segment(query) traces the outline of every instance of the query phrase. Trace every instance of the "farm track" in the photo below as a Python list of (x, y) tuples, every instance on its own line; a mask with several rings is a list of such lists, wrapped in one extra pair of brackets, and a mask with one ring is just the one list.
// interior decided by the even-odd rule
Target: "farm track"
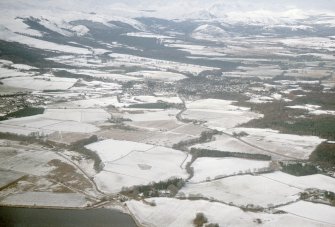
[(69, 158), (66, 156), (62, 154), (58, 151), (54, 152), (61, 157), (65, 159), (70, 162), (70, 163), (76, 167), (76, 169), (80, 171), (86, 178), (90, 182), (94, 189), (96, 191), (100, 194), (102, 194), (99, 196), (105, 196), (106, 194), (100, 190), (94, 181), (80, 166), (74, 162)]

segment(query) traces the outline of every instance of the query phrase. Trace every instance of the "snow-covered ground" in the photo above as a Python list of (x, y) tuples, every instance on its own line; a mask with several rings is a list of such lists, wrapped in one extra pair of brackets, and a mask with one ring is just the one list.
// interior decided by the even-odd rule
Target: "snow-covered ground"
[(218, 41), (225, 42), (223, 41), (231, 36), (226, 32), (226, 31), (219, 27), (213, 25), (207, 24), (203, 25), (201, 25), (194, 30), (192, 34), (192, 36), (193, 38), (201, 40)]
[(235, 128), (230, 130), (232, 132), (239, 133), (244, 132), (248, 134), (248, 135), (241, 138), (245, 142), (259, 148), (274, 152), (284, 157), (298, 159), (308, 159), (310, 155), (318, 145), (325, 140), (315, 136), (304, 136), (289, 134), (282, 134), (277, 131), (269, 129), (247, 128)]
[(169, 147), (173, 147), (173, 145), (179, 143), (179, 142), (197, 138), (197, 137), (191, 135), (179, 133), (175, 133), (171, 131), (163, 132), (158, 131), (155, 129), (151, 129), (156, 131), (155, 135), (148, 137), (142, 140), (142, 142), (159, 146)]
[(106, 72), (107, 71), (88, 69), (57, 69), (56, 71), (64, 70), (70, 72), (70, 73), (87, 75), (92, 77), (97, 78), (109, 80), (113, 80), (122, 82), (133, 81), (140, 81), (142, 78), (135, 77), (126, 75)]
[(273, 102), (274, 99), (270, 97), (266, 96), (262, 96), (258, 95), (250, 94), (250, 100), (248, 100), (248, 102), (257, 104), (262, 103), (269, 103)]
[(152, 103), (163, 102), (170, 103), (181, 104), (182, 102), (182, 100), (177, 96), (165, 97), (167, 96), (133, 96), (129, 99), (123, 99), (121, 100), (126, 102), (141, 103)]
[(46, 164), (53, 159), (58, 159), (59, 157), (54, 153), (47, 150), (37, 150), (13, 149), (6, 153), (4, 149), (0, 149), (0, 164), (1, 168), (5, 170), (9, 170), (21, 173), (34, 175), (37, 176), (42, 176), (46, 174), (54, 168)]
[(17, 69), (8, 68), (4, 68), (2, 65), (0, 68), (0, 78), (4, 78), (19, 77), (23, 77), (32, 76), (35, 74), (31, 72), (21, 71)]
[(10, 205), (28, 206), (61, 207), (85, 207), (87, 203), (84, 195), (75, 193), (61, 193), (41, 192), (26, 192), (22, 193), (11, 195), (0, 201), (0, 204), (5, 205)]
[(96, 152), (99, 156), (103, 162), (112, 162), (116, 160), (126, 156), (130, 153), (134, 151), (145, 152), (145, 151), (153, 148), (155, 146), (145, 144), (127, 141), (120, 141), (111, 139), (109, 140), (105, 140), (90, 144), (84, 147), (86, 147), (86, 148)]
[(280, 42), (287, 46), (291, 47), (304, 48), (317, 49), (321, 50), (334, 51), (335, 49), (334, 41), (330, 38), (322, 37), (304, 37), (306, 38), (298, 37), (293, 37), (295, 38), (283, 39), (279, 40), (279, 42)]
[(34, 90), (66, 90), (72, 87), (77, 81), (77, 79), (69, 78), (62, 78), (54, 77), (50, 75), (46, 75), (42, 76), (38, 76), (32, 77), (33, 76), (25, 77), (16, 77), (4, 79), (2, 81), (4, 85), (15, 87), (24, 88)]
[[(136, 201), (134, 200), (127, 202), (127, 206), (139, 223), (145, 226), (173, 227), (177, 226), (190, 227), (194, 226), (193, 221), (195, 218), (197, 213), (203, 213), (208, 220), (208, 223), (217, 223), (221, 226), (234, 226), (251, 227), (262, 226), (266, 227), (281, 226), (304, 226), (309, 227), (322, 226), (327, 227), (332, 225), (324, 224), (321, 222), (311, 220), (291, 214), (272, 214), (248, 212), (244, 212), (238, 208), (219, 203), (200, 200), (195, 201), (172, 199), (174, 198), (152, 198), (147, 200), (149, 202), (154, 202), (156, 206), (151, 206), (140, 201)], [(261, 223), (257, 223), (258, 219)]]
[(234, 127), (240, 124), (245, 123), (253, 119), (262, 117), (262, 115), (257, 113), (251, 112), (249, 108), (234, 106), (233, 101), (214, 99), (204, 99), (192, 102), (186, 103), (187, 111), (184, 112), (182, 116), (183, 118), (201, 121), (205, 121), (207, 126), (210, 128), (222, 130)]
[(165, 81), (176, 81), (181, 80), (187, 78), (185, 75), (178, 73), (167, 72), (161, 71), (136, 71), (138, 72), (129, 73), (126, 75), (134, 76), (138, 76), (142, 77), (146, 79), (158, 80)]
[(6, 170), (0, 169), (0, 188), (2, 188), (14, 182), (24, 176), (25, 176), (25, 173), (19, 172), (8, 170)]
[[(86, 55), (65, 55), (56, 57), (48, 58), (50, 60), (67, 65), (79, 67), (86, 67), (95, 70), (101, 70), (107, 67), (113, 67), (117, 68), (124, 67), (138, 67), (146, 70), (151, 70), (155, 73), (146, 74), (151, 78), (160, 79), (164, 79), (169, 82), (172, 75), (178, 76), (178, 79), (184, 79), (181, 77), (186, 77), (181, 73), (189, 73), (196, 76), (197, 75), (204, 71), (218, 69), (218, 68), (202, 66), (193, 64), (188, 64), (177, 62), (140, 57), (132, 55), (114, 53), (109, 55), (114, 59), (112, 61), (102, 62), (101, 59), (91, 58), (87, 58)], [(136, 75), (126, 74), (126, 76), (133, 77)], [(168, 71), (179, 72), (175, 74), (172, 74)]]
[[(149, 109), (138, 109), (133, 108), (129, 109), (124, 109), (124, 111), (129, 111), (124, 114), (125, 119), (126, 118), (128, 118), (135, 122), (146, 121), (157, 121), (170, 120), (174, 120), (176, 115), (177, 115), (180, 110), (176, 109), (171, 109), (163, 110), (157, 109), (159, 110)], [(143, 111), (139, 113), (129, 112), (135, 110)]]
[(162, 35), (146, 32), (133, 32), (125, 34), (128, 36), (137, 37), (151, 38), (162, 39), (173, 39), (173, 37)]
[(257, 67), (247, 67), (241, 66), (236, 69), (240, 70), (249, 76), (260, 77), (260, 78), (265, 77), (273, 77), (281, 75), (284, 72), (278, 66), (274, 65), (261, 65)]
[(190, 180), (190, 182), (194, 183), (209, 180), (226, 176), (233, 175), (241, 173), (250, 172), (248, 173), (259, 172), (257, 171), (268, 169), (270, 162), (268, 161), (263, 161), (251, 160), (235, 158), (209, 158), (206, 157), (202, 158), (197, 158), (195, 162), (191, 164), (194, 169), (194, 176)]
[(48, 50), (58, 52), (60, 52), (78, 54), (89, 54), (93, 53), (89, 50), (84, 48), (76, 47), (68, 45), (64, 45), (51, 42), (27, 36), (14, 33), (1, 25), (0, 28), (0, 39), (3, 40), (10, 42), (17, 42), (31, 47), (40, 49), (44, 50)]
[(335, 226), (335, 207), (322, 204), (312, 203), (310, 202), (300, 201), (289, 205), (278, 208), (279, 209), (291, 214), (308, 219), (318, 221), (319, 223), (323, 223), (325, 225), (330, 225)]
[(193, 56), (195, 55), (212, 57), (223, 56), (227, 55), (223, 53), (223, 49), (218, 48), (214, 48), (206, 46), (183, 43), (171, 43), (167, 46), (177, 48), (183, 51), (185, 51), (189, 53)]
[(46, 113), (28, 117), (16, 118), (0, 122), (0, 132), (18, 134), (27, 136), (37, 132), (40, 135), (46, 135), (51, 134), (55, 132), (77, 132), (90, 133), (100, 130), (95, 126), (86, 122), (106, 121), (110, 116), (108, 113), (103, 110), (99, 109), (49, 109), (44, 112)]
[(271, 180), (279, 182), (293, 187), (299, 188), (303, 190), (310, 188), (318, 188), (316, 189), (331, 191), (335, 193), (335, 178), (319, 174), (310, 175), (306, 176), (302, 176), (298, 177), (278, 171), (273, 173), (263, 174), (261, 176)]
[(266, 153), (262, 150), (258, 149), (243, 142), (231, 136), (223, 134), (224, 135), (219, 135), (215, 136), (213, 141), (207, 142), (208, 143), (197, 144), (191, 147), (202, 149), (216, 150), (221, 151), (231, 152), (246, 153), (259, 154)]
[(299, 105), (291, 106), (287, 106), (287, 108), (296, 109), (298, 109), (307, 110), (309, 114), (316, 115), (335, 115), (335, 111), (331, 110), (324, 110), (320, 109), (321, 107), (322, 106), (306, 104), (304, 105)]
[(67, 121), (54, 121), (54, 123), (42, 126), (35, 126), (34, 124), (40, 125), (43, 121), (44, 123), (44, 119), (38, 118), (25, 118), (18, 121), (12, 120), (4, 121), (0, 123), (0, 132), (21, 135), (30, 136), (36, 134), (42, 136), (46, 136), (53, 133), (58, 132), (73, 132), (90, 133), (95, 132), (100, 129), (95, 126), (90, 124), (84, 123), (75, 122)]
[[(59, 103), (51, 105), (50, 106), (54, 108), (80, 108), (96, 108), (96, 109), (104, 107), (113, 106), (118, 107), (122, 107), (127, 104), (119, 103), (117, 96), (111, 96), (109, 97), (95, 98), (91, 98), (80, 100), (67, 102), (63, 103)], [(76, 94), (77, 93), (73, 94), (76, 95)]]
[(186, 197), (202, 197), (228, 203), (232, 203), (239, 206), (245, 206), (249, 205), (265, 207), (271, 207), (275, 205), (283, 204), (297, 200), (299, 198), (299, 194), (302, 190), (260, 176), (244, 175), (240, 176), (235, 176), (209, 182), (193, 184), (192, 183), (186, 184), (186, 186), (179, 191), (179, 195), (186, 195)]
[(167, 148), (140, 143), (125, 141), (107, 140), (85, 146), (88, 148), (96, 152), (101, 158), (103, 165), (103, 170), (94, 177), (94, 179), (100, 189), (107, 193), (116, 193), (122, 190), (123, 187), (129, 187), (137, 185), (143, 185), (155, 182), (166, 180), (172, 177), (187, 178), (187, 173), (181, 166), (187, 155), (183, 152)]
[(100, 109), (91, 109), (87, 108), (85, 109), (75, 108), (73, 109), (46, 109), (44, 113), (41, 117), (45, 118), (50, 119), (65, 121), (71, 121), (88, 123), (91, 122), (106, 121), (110, 118), (110, 114), (105, 111), (106, 110)]

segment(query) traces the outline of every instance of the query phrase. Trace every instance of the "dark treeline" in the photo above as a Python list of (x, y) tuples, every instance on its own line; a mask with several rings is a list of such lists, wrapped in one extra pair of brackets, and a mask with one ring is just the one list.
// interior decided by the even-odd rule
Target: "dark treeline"
[(185, 181), (183, 179), (179, 178), (173, 178), (175, 179), (170, 179), (166, 181), (162, 181), (150, 183), (149, 185), (142, 185), (136, 186), (129, 188), (123, 188), (122, 191), (124, 193), (132, 193), (137, 195), (141, 193), (143, 193), (144, 198), (145, 197), (156, 197), (160, 196), (160, 191), (170, 190), (169, 191), (171, 196), (175, 195), (178, 191), (180, 189), (185, 185)]
[(24, 108), (0, 117), (0, 121), (7, 120), (11, 118), (19, 118), (23, 117), (32, 116), (40, 114), (43, 114), (45, 110), (44, 108), (26, 107)]
[(204, 149), (191, 148), (191, 154), (195, 157), (231, 157), (248, 159), (259, 160), (271, 160), (271, 156), (262, 154), (252, 154), (246, 153), (230, 152), (214, 150)]
[(318, 170), (314, 165), (306, 163), (291, 163), (285, 164), (281, 163), (282, 169), (283, 172), (297, 176), (303, 176), (310, 175), (318, 173)]

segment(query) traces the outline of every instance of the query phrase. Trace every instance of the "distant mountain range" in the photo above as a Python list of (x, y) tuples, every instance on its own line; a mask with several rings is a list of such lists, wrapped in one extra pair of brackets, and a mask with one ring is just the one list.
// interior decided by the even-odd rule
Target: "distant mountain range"
[[(234, 37), (262, 36), (283, 37), (303, 36), (308, 37), (334, 37), (335, 13), (329, 12), (326, 6), (333, 6), (333, 1), (321, 0), (316, 3), (312, 1), (304, 1), (284, 1), (248, 1), (244, 0), (215, 2), (210, 0), (205, 4), (203, 0), (198, 0), (191, 3), (189, 8), (185, 8), (188, 2), (172, 1), (164, 6), (159, 6), (153, 2), (145, 7), (144, 1), (136, 3), (130, 0), (124, 2), (116, 1), (102, 1), (96, 2), (88, 0), (84, 1), (39, 1), (33, 0), (28, 2), (21, 0), (10, 1), (4, 0), (0, 2), (0, 40), (24, 44), (35, 48), (48, 49), (52, 51), (57, 50), (84, 53), (91, 48), (118, 49), (127, 47), (129, 52), (129, 46), (138, 50), (157, 48), (161, 51), (163, 47), (162, 42), (148, 39), (150, 37), (165, 37), (184, 40), (189, 39), (201, 41), (221, 42)], [(141, 34), (142, 38), (133, 39), (134, 33), (145, 33), (146, 38)], [(64, 45), (71, 46), (71, 48), (56, 46), (54, 45)], [(109, 44), (114, 42), (116, 43), (112, 48)]]

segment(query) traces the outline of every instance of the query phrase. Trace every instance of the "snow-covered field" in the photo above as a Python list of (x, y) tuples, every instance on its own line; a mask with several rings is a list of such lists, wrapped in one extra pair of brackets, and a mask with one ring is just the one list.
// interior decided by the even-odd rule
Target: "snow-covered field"
[(105, 140), (90, 144), (84, 147), (86, 147), (86, 148), (96, 152), (99, 156), (103, 162), (112, 162), (116, 160), (126, 156), (130, 153), (134, 151), (145, 152), (145, 151), (153, 148), (155, 146), (145, 144), (127, 141), (120, 141), (111, 139), (109, 140)]
[(112, 97), (95, 98), (91, 98), (80, 100), (67, 102), (63, 103), (59, 103), (51, 105), (54, 108), (58, 108), (56, 107), (63, 108), (94, 108), (98, 109), (97, 108), (112, 106), (118, 107), (122, 107), (126, 104), (119, 103), (117, 97), (115, 96), (110, 96)]
[(262, 117), (262, 115), (257, 113), (251, 112), (249, 108), (234, 106), (233, 101), (214, 99), (204, 99), (192, 102), (186, 103), (187, 111), (184, 112), (182, 116), (183, 118), (201, 121), (205, 121), (207, 126), (214, 129), (225, 129), (234, 127), (240, 124), (245, 123), (253, 119)]
[(326, 225), (330, 225), (335, 226), (335, 207), (322, 204), (312, 203), (310, 202), (301, 201), (281, 207), (279, 209), (291, 214), (308, 219), (313, 220), (315, 220)]
[(334, 51), (335, 49), (334, 41), (332, 39), (324, 37), (307, 37), (303, 38), (299, 37), (293, 37), (295, 38), (286, 39), (282, 39), (278, 41), (290, 47), (306, 48), (323, 50), (332, 51)]
[(61, 131), (64, 132), (75, 132), (90, 133), (100, 130), (96, 126), (86, 123), (87, 122), (105, 121), (109, 118), (109, 114), (103, 110), (99, 109), (49, 109), (44, 112), (46, 113), (28, 117), (16, 118), (0, 122), (0, 132), (5, 132), (22, 135), (30, 135), (33, 133), (37, 133), (40, 135), (47, 135), (52, 133)]
[(284, 72), (278, 66), (274, 66), (270, 65), (271, 66), (264, 65), (260, 65), (262, 66), (254, 67), (243, 67), (241, 66), (236, 69), (240, 70), (249, 76), (260, 77), (260, 78), (265, 77), (273, 77), (281, 75)]
[(291, 214), (308, 219), (313, 220), (315, 220), (326, 225), (330, 225), (335, 226), (335, 207), (322, 204), (313, 203), (302, 201), (301, 201), (281, 207), (279, 209)]
[(153, 34), (155, 33), (143, 32), (133, 32), (125, 34), (128, 36), (137, 37), (153, 38), (160, 39), (173, 39), (173, 37), (163, 35)]
[(4, 78), (19, 77), (23, 77), (32, 76), (35, 74), (31, 72), (26, 72), (20, 71), (16, 69), (12, 69), (0, 67), (0, 78)]
[(224, 135), (219, 135), (215, 136), (215, 140), (210, 142), (199, 144), (193, 146), (191, 147), (203, 149), (216, 150), (230, 152), (247, 153), (258, 154), (267, 153), (262, 150), (258, 149), (243, 142), (231, 136), (223, 134)]
[(172, 43), (167, 45), (170, 47), (174, 47), (179, 49), (183, 51), (185, 51), (189, 53), (193, 56), (195, 55), (213, 57), (221, 56), (225, 56), (227, 55), (223, 53), (223, 49), (217, 48), (207, 47), (209, 46), (196, 45), (185, 43)]
[(129, 73), (126, 75), (134, 76), (138, 76), (142, 77), (146, 79), (158, 80), (163, 81), (176, 81), (181, 80), (187, 78), (185, 75), (178, 73), (167, 72), (161, 71), (136, 71), (138, 72)]
[(122, 82), (133, 81), (138, 81), (142, 79), (143, 78), (134, 77), (121, 74), (113, 73), (111, 71), (111, 73), (104, 71), (88, 69), (57, 69), (56, 71), (64, 70), (70, 72), (70, 73), (87, 75), (92, 77), (97, 78), (109, 80), (113, 80)]
[(154, 103), (161, 102), (172, 103), (181, 104), (182, 102), (182, 100), (177, 96), (173, 96), (169, 97), (165, 96), (133, 96), (129, 99), (127, 99), (123, 98), (122, 101), (124, 102), (141, 103)]
[(196, 137), (191, 135), (179, 133), (174, 133), (169, 131), (167, 132), (159, 132), (155, 133), (155, 135), (146, 138), (142, 140), (142, 142), (159, 146), (169, 147), (173, 147), (173, 145), (183, 141), (196, 138)]
[[(248, 212), (244, 212), (238, 208), (219, 203), (200, 200), (197, 201), (181, 200), (170, 198), (152, 198), (147, 200), (149, 202), (155, 201), (156, 206), (151, 206), (140, 201), (136, 201), (134, 200), (127, 202), (127, 206), (139, 223), (145, 226), (166, 227), (190, 227), (194, 226), (193, 221), (197, 213), (202, 212), (207, 218), (209, 223), (217, 223), (221, 226), (236, 226), (251, 227), (262, 226), (266, 227), (281, 226), (300, 226), (309, 227), (322, 226), (327, 227), (332, 225), (324, 224), (321, 222), (311, 220), (291, 214), (272, 214)], [(261, 224), (256, 222), (261, 220)]]
[(52, 152), (45, 150), (34, 150), (14, 149), (9, 153), (4, 152), (4, 148), (0, 148), (0, 165), (2, 169), (14, 171), (22, 173), (34, 175), (38, 176), (42, 176), (48, 173), (48, 172), (54, 168), (46, 164), (51, 160), (60, 158)]
[[(171, 109), (163, 110), (157, 109), (159, 110), (149, 109), (138, 109), (133, 108), (129, 109), (124, 109), (124, 110), (126, 113), (124, 115), (125, 118), (128, 118), (135, 122), (146, 121), (159, 121), (170, 120), (174, 120), (176, 115), (177, 115), (180, 110), (176, 109)], [(131, 111), (135, 111), (133, 110), (143, 111), (138, 113), (130, 112)]]
[[(37, 118), (27, 118), (23, 119), (18, 120), (20, 121), (10, 120), (4, 121), (0, 123), (0, 132), (21, 135), (29, 136), (33, 134), (37, 134), (42, 136), (51, 134), (57, 132), (69, 132), (90, 133), (95, 132), (100, 129), (95, 126), (90, 124), (84, 123), (75, 122), (67, 121), (54, 121), (55, 124), (51, 124), (39, 127), (34, 125), (35, 124), (39, 125), (45, 119)], [(29, 124), (31, 126), (26, 126)]]
[(61, 193), (41, 192), (26, 192), (22, 193), (11, 195), (0, 201), (0, 204), (5, 205), (9, 205), (13, 206), (14, 205), (27, 206), (62, 207), (85, 207), (87, 203), (84, 195), (75, 193)]
[(193, 184), (192, 183), (186, 184), (186, 186), (179, 191), (180, 195), (186, 195), (186, 197), (202, 197), (228, 203), (232, 203), (239, 206), (245, 206), (249, 205), (265, 207), (270, 207), (294, 201), (299, 198), (299, 194), (302, 190), (260, 176), (244, 175), (240, 176), (235, 176), (209, 182)]
[(32, 77), (33, 76), (25, 77), (18, 77), (3, 79), (2, 81), (4, 85), (15, 87), (24, 88), (34, 90), (66, 90), (72, 87), (77, 81), (77, 79), (67, 78), (62, 78), (54, 77), (50, 75), (46, 75), (42, 76), (38, 76)]
[[(124, 67), (139, 67), (146, 71), (150, 70), (155, 71), (153, 75), (150, 71), (149, 78), (157, 78), (155, 79), (163, 78), (169, 81), (172, 75), (177, 76), (178, 74), (178, 79), (182, 79), (183, 73), (189, 73), (195, 76), (204, 71), (219, 69), (217, 68), (183, 63), (156, 59), (152, 58), (147, 58), (124, 54), (113, 53), (109, 55), (114, 59), (108, 62), (103, 62), (99, 59), (93, 58), (89, 58), (85, 55), (66, 55), (50, 58), (47, 59), (50, 60), (67, 65), (79, 67), (87, 67), (94, 70), (104, 69), (107, 67), (113, 67), (117, 68)], [(179, 72), (175, 74), (170, 74), (168, 71)], [(135, 75), (128, 74), (126, 75), (133, 76)]]
[(137, 65), (142, 67), (144, 66), (151, 69), (156, 70), (154, 69), (159, 69), (163, 71), (172, 70), (176, 70), (183, 73), (190, 73), (196, 75), (206, 70), (212, 70), (217, 68), (214, 68), (202, 66), (189, 64), (174, 62), (170, 61), (160, 60), (149, 58), (139, 57), (131, 55), (113, 53), (109, 55), (113, 58), (114, 58), (115, 62), (116, 63), (128, 65), (133, 66)]
[(172, 177), (186, 178), (187, 174), (185, 170), (180, 167), (187, 155), (183, 152), (167, 148), (139, 143), (126, 141), (106, 140), (86, 146), (87, 148), (96, 152), (102, 160), (103, 166), (103, 170), (93, 178), (101, 190), (107, 193), (117, 193), (124, 187), (129, 187), (137, 185), (144, 185), (153, 182), (166, 180)]
[[(128, 122), (127, 124), (138, 128), (145, 129), (152, 131), (158, 131), (162, 133), (175, 130), (176, 129), (179, 127), (182, 127), (184, 124), (177, 121), (178, 120), (174, 120), (170, 119), (172, 120), (164, 120), (142, 121), (138, 121)], [(174, 134), (178, 134), (180, 133), (176, 133)]]
[(84, 123), (92, 122), (105, 121), (109, 119), (111, 115), (104, 110), (102, 109), (83, 109), (77, 108), (79, 109), (73, 108), (75, 109), (47, 109), (41, 117), (45, 118), (50, 119), (65, 121), (86, 122)]
[(197, 158), (194, 163), (191, 164), (194, 169), (194, 176), (189, 181), (193, 183), (200, 182), (208, 180), (212, 180), (218, 178), (231, 175), (248, 172), (250, 173), (257, 172), (261, 170), (264, 170), (268, 168), (270, 163), (269, 161), (263, 161), (251, 160), (235, 158), (209, 158), (206, 157), (202, 158)]
[(26, 175), (24, 173), (8, 170), (6, 170), (0, 169), (0, 188), (2, 188), (14, 182), (24, 176)]
[(282, 134), (277, 131), (269, 129), (247, 128), (235, 128), (230, 131), (237, 133), (246, 132), (248, 135), (241, 138), (242, 140), (259, 148), (274, 152), (287, 158), (300, 159), (308, 159), (310, 155), (318, 145), (325, 140), (315, 136), (304, 136), (288, 134)]
[(310, 188), (318, 188), (316, 189), (331, 191), (335, 193), (335, 178), (319, 174), (310, 175), (306, 176), (302, 176), (298, 177), (278, 171), (273, 173), (263, 174), (261, 176), (290, 186), (302, 189), (303, 190)]

